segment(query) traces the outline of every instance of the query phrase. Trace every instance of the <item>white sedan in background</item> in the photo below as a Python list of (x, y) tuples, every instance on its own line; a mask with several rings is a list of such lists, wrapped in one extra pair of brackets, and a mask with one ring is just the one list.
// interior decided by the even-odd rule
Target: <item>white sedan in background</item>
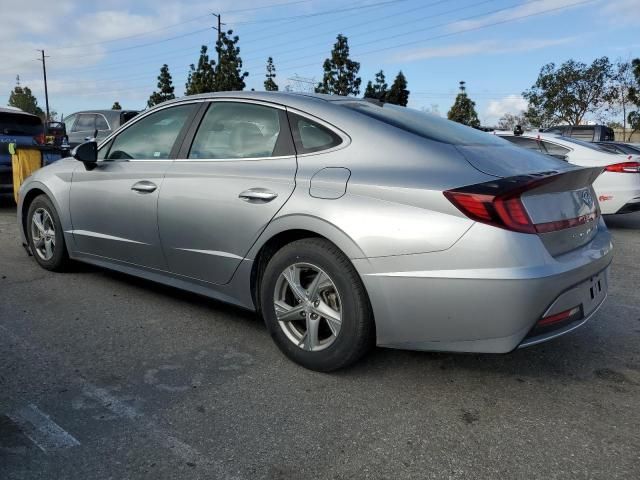
[(596, 144), (569, 137), (561, 137), (556, 135), (532, 132), (526, 132), (520, 135), (509, 132), (496, 131), (495, 134), (521, 147), (543, 153), (583, 167), (604, 167), (604, 171), (593, 184), (603, 214), (620, 214), (640, 211), (640, 156), (627, 155), (614, 153)]

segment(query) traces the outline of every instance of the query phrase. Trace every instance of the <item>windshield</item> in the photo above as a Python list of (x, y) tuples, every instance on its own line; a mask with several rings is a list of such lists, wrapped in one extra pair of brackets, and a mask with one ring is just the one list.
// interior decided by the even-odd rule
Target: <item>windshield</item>
[(361, 101), (355, 102), (339, 102), (340, 105), (363, 114), (380, 121), (427, 139), (455, 145), (482, 145), (505, 146), (505, 140), (498, 138), (494, 135), (471, 128), (455, 122), (444, 119), (440, 117), (413, 109), (385, 103), (374, 103)]

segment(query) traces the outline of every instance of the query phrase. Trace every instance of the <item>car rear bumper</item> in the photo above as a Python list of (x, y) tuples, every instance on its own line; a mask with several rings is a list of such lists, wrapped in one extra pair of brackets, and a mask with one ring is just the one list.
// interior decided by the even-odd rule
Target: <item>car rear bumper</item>
[[(366, 286), (375, 316), (378, 346), (419, 350), (499, 353), (509, 352), (519, 347), (541, 342), (572, 330), (590, 318), (606, 296), (608, 268), (612, 258), (612, 247), (609, 233), (601, 222), (600, 231), (588, 244), (555, 258), (546, 255), (541, 240), (535, 235), (516, 234), (521, 242), (512, 244), (512, 251), (504, 250), (505, 245), (493, 242), (493, 248), (473, 252), (470, 248), (474, 235), (467, 235), (448, 251), (398, 257), (354, 260)], [(527, 337), (541, 317), (580, 305), (582, 314), (581, 321), (538, 337)], [(604, 277), (601, 294), (591, 300), (589, 290), (591, 280)], [(434, 269), (434, 265), (448, 262), (461, 265), (485, 264), (480, 268)], [(496, 235), (509, 237), (514, 234), (500, 231)], [(477, 230), (488, 232), (491, 227), (482, 226)], [(490, 266), (491, 261), (498, 264), (494, 267)]]
[(640, 174), (636, 173), (625, 173), (603, 172), (594, 183), (594, 188), (596, 192), (602, 213), (606, 215), (613, 214), (631, 213), (640, 209)]

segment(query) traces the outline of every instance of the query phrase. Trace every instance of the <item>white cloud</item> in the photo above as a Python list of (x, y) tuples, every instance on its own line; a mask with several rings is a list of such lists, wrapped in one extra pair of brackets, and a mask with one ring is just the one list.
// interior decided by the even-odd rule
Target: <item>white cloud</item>
[(566, 37), (554, 39), (524, 39), (509, 43), (492, 40), (480, 41), (482, 42), (455, 44), (437, 47), (422, 48), (399, 54), (393, 57), (393, 60), (399, 62), (408, 62), (422, 60), (432, 58), (447, 58), (478, 54), (500, 54), (518, 52), (525, 52), (570, 43), (576, 40), (576, 37)]
[[(541, 16), (544, 14), (559, 14), (567, 11), (574, 4), (574, 8), (588, 6), (594, 7), (592, 3), (577, 5), (580, 0), (532, 0), (519, 6), (484, 16), (477, 19), (465, 20), (460, 21), (453, 24), (448, 28), (452, 31), (464, 31), (479, 28), (493, 23), (511, 21), (519, 19), (526, 20), (532, 15)], [(563, 7), (568, 7), (560, 10)]]
[(484, 123), (491, 125), (497, 124), (498, 121), (505, 113), (518, 114), (527, 109), (528, 103), (521, 95), (509, 95), (499, 100), (491, 100), (488, 104), (483, 115)]

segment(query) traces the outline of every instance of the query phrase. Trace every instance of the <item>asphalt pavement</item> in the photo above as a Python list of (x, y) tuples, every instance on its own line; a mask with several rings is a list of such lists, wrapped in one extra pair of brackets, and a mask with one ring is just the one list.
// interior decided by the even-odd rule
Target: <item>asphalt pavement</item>
[(78, 265), (71, 273), (55, 274), (39, 268), (20, 246), (14, 208), (6, 204), (0, 208), (0, 479), (408, 479), (614, 479), (640, 479), (640, 215), (608, 220), (616, 246), (609, 297), (595, 319), (577, 331), (548, 343), (505, 355), (471, 355), (410, 352), (377, 349), (353, 368), (328, 375), (307, 371), (282, 357), (257, 316), (215, 301), (109, 271)]

